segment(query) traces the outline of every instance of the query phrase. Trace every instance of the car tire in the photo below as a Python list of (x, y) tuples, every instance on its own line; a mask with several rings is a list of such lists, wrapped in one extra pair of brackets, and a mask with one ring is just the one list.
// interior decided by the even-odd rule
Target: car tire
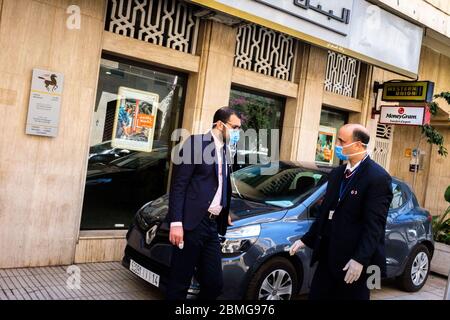
[[(294, 294), (298, 293), (298, 277), (294, 266), (288, 259), (281, 257), (275, 257), (264, 263), (253, 276), (249, 283), (245, 298), (248, 300), (290, 300)], [(290, 294), (285, 293), (290, 286)], [(267, 288), (272, 290), (272, 292), (265, 290)], [(277, 286), (277, 280), (279, 280), (279, 284)]]
[(425, 284), (427, 280), (430, 270), (430, 254), (428, 248), (422, 244), (418, 244), (412, 251), (410, 255), (406, 264), (405, 269), (402, 275), (397, 278), (397, 283), (401, 289), (407, 292), (415, 292), (420, 290)]

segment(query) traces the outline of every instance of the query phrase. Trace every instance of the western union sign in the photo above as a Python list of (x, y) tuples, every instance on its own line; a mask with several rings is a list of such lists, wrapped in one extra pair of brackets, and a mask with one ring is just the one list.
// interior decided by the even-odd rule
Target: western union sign
[(414, 82), (407, 81), (403, 82), (387, 82), (383, 84), (383, 90), (382, 101), (399, 101), (422, 102), (431, 102), (433, 97), (434, 83), (429, 81), (416, 81)]

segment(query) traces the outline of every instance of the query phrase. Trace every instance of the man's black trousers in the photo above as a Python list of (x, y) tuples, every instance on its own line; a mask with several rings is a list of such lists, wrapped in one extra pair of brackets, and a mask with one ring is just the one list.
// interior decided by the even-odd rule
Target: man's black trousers
[(221, 261), (221, 247), (218, 235), (216, 220), (209, 218), (209, 212), (196, 228), (190, 231), (184, 231), (184, 248), (180, 249), (174, 246), (171, 263), (171, 267), (166, 296), (167, 300), (181, 300), (185, 299), (189, 288), (194, 271), (200, 287), (199, 299), (208, 300), (216, 299), (221, 293), (223, 284)]

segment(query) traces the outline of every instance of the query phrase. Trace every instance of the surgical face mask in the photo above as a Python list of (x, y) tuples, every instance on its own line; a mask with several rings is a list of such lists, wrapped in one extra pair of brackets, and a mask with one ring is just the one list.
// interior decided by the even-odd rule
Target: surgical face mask
[[(358, 142), (357, 140), (356, 142), (354, 142), (345, 146), (339, 146), (335, 145), (335, 152), (337, 156), (339, 159), (344, 161), (349, 159), (349, 157), (367, 152), (366, 150), (364, 151), (359, 152), (351, 154), (343, 154), (343, 148), (349, 147), (350, 146)], [(366, 144), (362, 144), (366, 146), (368, 145)]]
[(229, 144), (232, 145), (236, 145), (238, 143), (240, 136), (240, 130), (238, 129), (234, 129), (228, 128), (228, 127), (225, 123), (224, 125), (226, 126), (229, 131)]

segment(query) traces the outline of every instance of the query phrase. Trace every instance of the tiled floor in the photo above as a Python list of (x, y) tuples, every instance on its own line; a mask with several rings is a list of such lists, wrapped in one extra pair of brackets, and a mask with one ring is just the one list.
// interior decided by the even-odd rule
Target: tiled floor
[(6, 269), (0, 270), (0, 300), (7, 299), (31, 299), (36, 300), (43, 299), (106, 300), (131, 300), (154, 299), (162, 299), (163, 297), (156, 289), (127, 270), (119, 262), (113, 262), (109, 263), (102, 263), (82, 264), (78, 265), (81, 277), (78, 290), (76, 280), (72, 281), (75, 275), (72, 270), (70, 274), (66, 271), (68, 267), (50, 267), (15, 269)]
[(414, 293), (410, 293), (402, 291), (398, 289), (393, 281), (389, 280), (383, 281), (381, 290), (373, 290), (371, 293), (371, 299), (374, 300), (442, 300), (444, 296), (447, 282), (447, 278), (434, 274), (430, 274), (424, 287), (418, 292)]
[[(95, 263), (77, 265), (80, 275), (79, 289), (77, 288), (76, 273), (65, 267), (50, 267), (15, 269), (0, 269), (0, 300), (55, 300), (68, 299), (81, 300), (128, 300), (163, 299), (163, 295), (156, 289), (127, 270), (119, 262)], [(382, 289), (372, 291), (372, 299), (377, 300), (389, 299), (412, 300), (442, 300), (447, 279), (431, 274), (426, 284), (420, 292), (411, 294), (398, 290), (391, 281), (382, 282)], [(305, 299), (305, 296), (298, 296), (297, 299)]]

